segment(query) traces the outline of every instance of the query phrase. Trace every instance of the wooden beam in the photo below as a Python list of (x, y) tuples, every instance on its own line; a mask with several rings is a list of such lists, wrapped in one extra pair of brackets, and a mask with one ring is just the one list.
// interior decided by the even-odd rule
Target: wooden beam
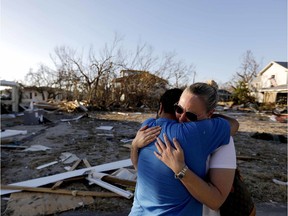
[(134, 181), (122, 179), (115, 177), (114, 177), (110, 175), (106, 175), (101, 178), (101, 179), (107, 182), (111, 183), (118, 184), (126, 186), (130, 186), (135, 187), (136, 185), (136, 181)]
[(59, 194), (63, 194), (75, 196), (84, 196), (103, 197), (119, 197), (121, 196), (115, 193), (107, 192), (88, 191), (82, 191), (72, 190), (58, 189), (54, 190), (49, 188), (43, 188), (41, 187), (37, 188), (31, 187), (27, 187), (11, 185), (1, 185), (1, 189), (10, 190), (28, 191), (33, 192), (50, 193)]
[(87, 158), (83, 159), (83, 161), (85, 165), (87, 168), (91, 167), (91, 166), (87, 159), (85, 159)]
[[(74, 169), (80, 164), (81, 160), (79, 160), (81, 159), (77, 160), (69, 170), (70, 171), (76, 170)], [(52, 187), (51, 189), (54, 190), (60, 186), (63, 182), (63, 180), (56, 182)]]

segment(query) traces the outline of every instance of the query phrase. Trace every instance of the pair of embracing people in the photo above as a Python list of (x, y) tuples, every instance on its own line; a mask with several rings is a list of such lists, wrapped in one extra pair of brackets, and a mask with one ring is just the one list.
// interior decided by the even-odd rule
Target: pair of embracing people
[(212, 216), (220, 215), (219, 208), (225, 200), (230, 192), (236, 167), (236, 156), (234, 143), (232, 137), (238, 129), (239, 124), (235, 119), (220, 115), (213, 114), (218, 101), (218, 90), (213, 86), (206, 83), (194, 83), (183, 91), (179, 89), (172, 89), (165, 92), (160, 99), (160, 103), (156, 118), (147, 119), (143, 124), (132, 143), (131, 154), (131, 159), (133, 164), (137, 170), (138, 174), (133, 206), (129, 215), (193, 215), (198, 216), (207, 215)]

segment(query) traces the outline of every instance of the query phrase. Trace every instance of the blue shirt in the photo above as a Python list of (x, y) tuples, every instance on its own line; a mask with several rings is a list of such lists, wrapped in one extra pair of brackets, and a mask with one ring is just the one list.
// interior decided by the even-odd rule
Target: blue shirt
[[(153, 215), (194, 215), (198, 216), (202, 215), (202, 204), (192, 197), (180, 180), (174, 178), (174, 172), (156, 157), (153, 152), (157, 150), (154, 141), (139, 151), (137, 184), (134, 199), (133, 206), (129, 215), (131, 216), (146, 215), (150, 216)], [(194, 122), (180, 123), (174, 120), (161, 118), (159, 119), (148, 119), (141, 125), (147, 125), (150, 127), (158, 125), (162, 128), (161, 133), (159, 136), (163, 141), (163, 133), (166, 133), (172, 145), (172, 139), (176, 137), (184, 151), (186, 165), (197, 175), (203, 179), (206, 174), (206, 161), (208, 156), (221, 145), (229, 143), (230, 133), (230, 126), (226, 120), (218, 118)]]

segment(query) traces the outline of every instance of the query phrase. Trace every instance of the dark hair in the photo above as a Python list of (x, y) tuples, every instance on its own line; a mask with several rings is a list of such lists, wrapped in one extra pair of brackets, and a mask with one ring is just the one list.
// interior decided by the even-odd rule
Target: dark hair
[(160, 103), (161, 103), (165, 113), (167, 113), (174, 114), (175, 116), (174, 104), (178, 102), (183, 91), (184, 90), (182, 90), (178, 88), (173, 88), (168, 90), (162, 95), (160, 99)]
[(218, 88), (215, 86), (218, 84), (210, 84), (204, 83), (198, 82), (200, 83), (195, 83), (186, 88), (189, 92), (198, 96), (202, 99), (204, 103), (206, 108), (206, 112), (209, 112), (213, 110), (217, 106), (218, 100)]

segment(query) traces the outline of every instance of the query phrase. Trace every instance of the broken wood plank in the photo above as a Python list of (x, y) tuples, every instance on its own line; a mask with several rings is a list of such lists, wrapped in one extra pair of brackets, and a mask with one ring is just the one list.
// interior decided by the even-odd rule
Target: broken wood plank
[[(84, 175), (86, 171), (94, 170), (97, 172), (102, 172), (117, 169), (119, 168), (132, 166), (132, 163), (130, 159), (124, 159), (126, 160), (122, 160), (108, 163), (96, 166), (81, 169), (69, 172), (62, 173), (50, 176), (43, 177), (35, 179), (23, 181), (21, 182), (11, 184), (9, 185), (23, 186), (32, 187), (36, 187), (52, 183), (69, 178)], [(1, 189), (1, 195), (12, 193), (19, 191), (20, 190), (9, 190)]]
[(55, 161), (51, 162), (41, 165), (37, 167), (36, 168), (36, 169), (40, 169), (45, 168), (49, 166), (51, 166), (58, 163), (58, 161)]
[(91, 167), (91, 166), (87, 159), (85, 159), (87, 158), (83, 159), (83, 161), (85, 165), (87, 168)]
[(135, 187), (136, 185), (136, 181), (134, 181), (122, 179), (115, 177), (114, 177), (110, 175), (105, 175), (107, 176), (103, 176), (101, 179), (105, 181), (110, 183), (117, 184), (125, 186), (130, 186)]
[[(80, 164), (81, 160), (80, 159), (76, 161), (70, 169), (69, 171), (71, 171), (75, 170), (76, 167)], [(56, 182), (52, 187), (51, 189), (53, 190), (59, 187), (63, 182), (63, 180)]]
[(34, 187), (29, 187), (10, 185), (1, 185), (1, 187), (2, 189), (13, 190), (28, 191), (33, 192), (45, 193), (62, 194), (76, 196), (84, 196), (103, 197), (120, 197), (120, 195), (114, 193), (108, 192), (87, 191), (70, 190), (64, 189), (56, 189), (46, 188), (38, 187), (40, 188)]

